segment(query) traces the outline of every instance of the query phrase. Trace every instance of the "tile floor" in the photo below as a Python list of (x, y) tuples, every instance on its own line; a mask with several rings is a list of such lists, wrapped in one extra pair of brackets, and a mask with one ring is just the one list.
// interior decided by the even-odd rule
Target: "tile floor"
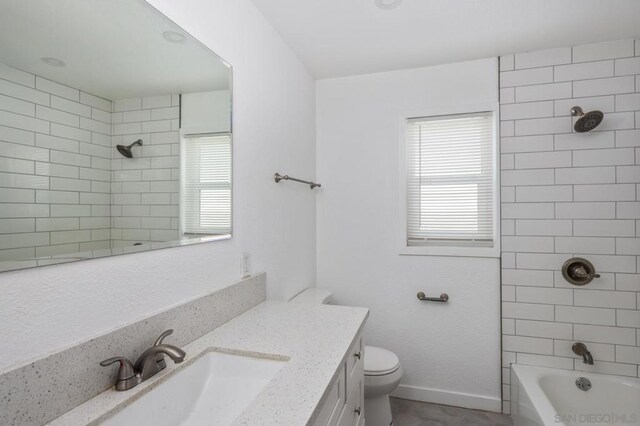
[(492, 426), (509, 426), (513, 424), (510, 416), (494, 413), (481, 411), (448, 406), (414, 401), (395, 398), (391, 398), (391, 405), (394, 422), (394, 426)]

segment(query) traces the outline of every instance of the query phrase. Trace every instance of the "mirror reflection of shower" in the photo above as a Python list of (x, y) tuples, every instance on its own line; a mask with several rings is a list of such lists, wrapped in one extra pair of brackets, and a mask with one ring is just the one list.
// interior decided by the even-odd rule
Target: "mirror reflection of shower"
[(604, 116), (602, 112), (598, 110), (591, 111), (585, 113), (580, 106), (574, 106), (570, 111), (572, 116), (579, 117), (574, 126), (574, 130), (579, 133), (583, 133), (588, 132), (596, 128), (603, 120)]
[(132, 148), (137, 145), (141, 145), (143, 144), (141, 139), (139, 139), (127, 146), (123, 145), (117, 145), (117, 149), (124, 157), (129, 158), (133, 158)]

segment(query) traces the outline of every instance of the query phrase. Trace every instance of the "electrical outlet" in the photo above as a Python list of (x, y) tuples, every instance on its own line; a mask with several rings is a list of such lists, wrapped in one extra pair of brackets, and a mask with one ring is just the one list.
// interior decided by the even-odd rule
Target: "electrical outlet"
[(242, 253), (242, 278), (250, 277), (251, 273), (251, 258), (249, 253)]

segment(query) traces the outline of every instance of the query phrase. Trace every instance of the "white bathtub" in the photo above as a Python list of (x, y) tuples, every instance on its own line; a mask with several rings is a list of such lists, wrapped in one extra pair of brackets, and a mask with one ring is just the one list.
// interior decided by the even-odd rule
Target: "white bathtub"
[[(576, 371), (511, 364), (511, 413), (515, 426), (600, 425), (640, 425), (640, 379)], [(593, 384), (589, 391), (579, 390), (575, 383), (580, 376), (586, 378)]]

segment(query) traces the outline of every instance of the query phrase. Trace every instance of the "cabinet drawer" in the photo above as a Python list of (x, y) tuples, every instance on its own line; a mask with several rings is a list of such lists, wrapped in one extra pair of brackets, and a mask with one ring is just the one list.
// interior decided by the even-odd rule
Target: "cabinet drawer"
[(346, 364), (347, 364), (347, 371), (349, 374), (358, 363), (363, 361), (364, 349), (362, 336), (360, 334), (350, 349)]
[(364, 382), (362, 378), (353, 388), (347, 398), (347, 401), (343, 409), (338, 422), (338, 426), (355, 426), (359, 424), (364, 417), (363, 407), (364, 408), (363, 400), (364, 392), (363, 386)]
[(350, 350), (346, 363), (346, 390), (345, 394), (348, 396), (355, 386), (363, 379), (364, 373), (364, 348), (362, 336), (358, 336), (355, 343)]
[(329, 394), (322, 407), (313, 425), (316, 426), (328, 426), (326, 425), (334, 426), (336, 425), (343, 408), (345, 399), (345, 380), (346, 376), (344, 367), (342, 368), (335, 382), (331, 387)]

